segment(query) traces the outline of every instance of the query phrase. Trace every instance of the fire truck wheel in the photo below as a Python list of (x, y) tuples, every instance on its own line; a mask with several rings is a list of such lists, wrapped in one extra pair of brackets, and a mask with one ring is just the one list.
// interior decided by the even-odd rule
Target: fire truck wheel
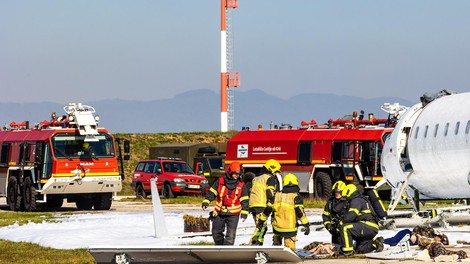
[(93, 206), (91, 199), (87, 196), (78, 196), (76, 200), (76, 206), (78, 210), (91, 210)]
[(162, 190), (163, 197), (167, 199), (170, 198), (175, 198), (175, 196), (171, 188), (170, 184), (166, 183), (165, 185), (164, 183), (163, 192)]
[(21, 203), (22, 205), (20, 193), (18, 193), (18, 185), (17, 178), (12, 176), (13, 177), (9, 177), (8, 183), (7, 196), (7, 202), (10, 208), (10, 210), (15, 211), (19, 211), (21, 208)]
[(32, 212), (30, 211), (34, 211), (38, 210), (36, 201), (37, 195), (37, 191), (35, 187), (33, 185), (31, 177), (25, 177), (23, 183), (23, 196), (22, 198), (25, 211)]
[(315, 194), (316, 198), (321, 199), (327, 199), (331, 196), (332, 190), (332, 182), (330, 176), (326, 173), (321, 171), (317, 173), (316, 172), (314, 182), (315, 190)]
[(52, 209), (58, 209), (62, 207), (64, 200), (64, 198), (60, 196), (48, 196), (47, 198), (46, 207)]
[(95, 210), (109, 210), (111, 206), (112, 202), (112, 193), (97, 193), (99, 194), (94, 194), (92, 198), (93, 205)]
[(143, 187), (140, 183), (139, 185), (136, 186), (136, 198), (141, 199), (146, 199), (147, 197), (147, 196)]

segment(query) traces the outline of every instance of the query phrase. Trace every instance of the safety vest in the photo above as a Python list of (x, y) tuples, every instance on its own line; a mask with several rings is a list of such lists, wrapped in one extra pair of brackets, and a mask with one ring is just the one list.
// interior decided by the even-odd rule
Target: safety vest
[(219, 184), (217, 192), (218, 192), (216, 199), (215, 206), (215, 211), (220, 212), (228, 212), (234, 214), (240, 214), (241, 208), (240, 198), (242, 194), (242, 189), (245, 182), (239, 181), (236, 188), (229, 193), (229, 189), (225, 186), (224, 180), (224, 176), (219, 177)]
[(276, 193), (273, 205), (273, 209), (274, 213), (272, 221), (272, 225), (275, 230), (279, 232), (297, 232), (297, 218), (295, 210), (295, 198), (297, 195), (297, 193), (283, 193), (279, 192)]
[(250, 194), (249, 202), (249, 206), (250, 208), (257, 207), (266, 207), (267, 201), (266, 193), (267, 187), (267, 182), (268, 180), (271, 176), (267, 174), (263, 174), (261, 175), (253, 178), (252, 183), (252, 188)]

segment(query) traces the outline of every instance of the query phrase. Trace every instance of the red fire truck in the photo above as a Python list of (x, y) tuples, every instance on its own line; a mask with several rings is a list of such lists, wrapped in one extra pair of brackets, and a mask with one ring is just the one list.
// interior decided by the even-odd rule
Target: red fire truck
[(365, 188), (373, 187), (383, 178), (380, 163), (380, 157), (385, 138), (392, 132), (396, 118), (390, 115), (388, 119), (376, 119), (371, 113), (368, 119), (363, 119), (363, 112), (359, 117), (356, 112), (348, 119), (329, 120), (327, 124), (317, 125), (315, 121), (305, 122), (298, 128), (293, 128), (289, 125), (282, 125), (278, 128), (272, 127), (267, 130), (260, 129), (240, 131), (228, 141), (226, 153), (226, 165), (236, 161), (242, 163), (245, 171), (259, 172), (263, 164), (269, 159), (276, 159), (281, 164), (283, 173), (293, 173), (298, 177), (299, 185), (302, 193), (307, 193), (318, 198), (330, 198), (332, 185), (336, 180), (342, 180), (348, 183), (353, 182), (361, 185)]
[[(64, 107), (66, 115), (58, 116), (53, 112), (50, 121), (43, 121), (30, 128), (28, 121), (19, 124), (12, 122), (9, 127), (0, 132), (0, 196), (5, 196), (10, 209), (16, 211), (34, 211), (44, 207), (53, 209), (62, 207), (64, 197), (69, 202), (75, 202), (78, 210), (109, 210), (112, 202), (112, 194), (122, 189), (123, 170), (121, 140), (114, 138), (106, 129), (98, 127), (99, 116), (95, 114), (94, 107), (73, 103)], [(129, 147), (129, 141), (122, 141), (124, 148), (124, 159), (128, 159)]]

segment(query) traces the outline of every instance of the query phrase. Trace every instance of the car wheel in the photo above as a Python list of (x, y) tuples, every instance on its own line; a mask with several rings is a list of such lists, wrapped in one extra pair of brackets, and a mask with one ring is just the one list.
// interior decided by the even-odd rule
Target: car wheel
[(167, 199), (170, 198), (175, 198), (175, 196), (171, 188), (170, 184), (166, 183), (165, 185), (164, 183), (163, 192), (163, 197)]
[(136, 189), (135, 193), (136, 191), (136, 198), (141, 199), (146, 199), (147, 197), (147, 196), (142, 185), (140, 184), (138, 185), (137, 185)]

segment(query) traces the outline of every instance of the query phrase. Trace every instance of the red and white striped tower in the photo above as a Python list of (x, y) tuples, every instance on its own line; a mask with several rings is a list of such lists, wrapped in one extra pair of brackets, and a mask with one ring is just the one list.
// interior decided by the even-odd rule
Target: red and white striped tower
[[(228, 69), (231, 64), (231, 56), (227, 56), (227, 51), (232, 47), (227, 43), (231, 43), (230, 38), (230, 34), (227, 34), (227, 25), (228, 23), (226, 13), (229, 8), (238, 8), (238, 0), (221, 0), (221, 132), (227, 132), (229, 128), (233, 130), (233, 113), (228, 113), (228, 101), (227, 92), (230, 87), (239, 87), (239, 72), (229, 72)], [(229, 104), (233, 105), (233, 101)]]

